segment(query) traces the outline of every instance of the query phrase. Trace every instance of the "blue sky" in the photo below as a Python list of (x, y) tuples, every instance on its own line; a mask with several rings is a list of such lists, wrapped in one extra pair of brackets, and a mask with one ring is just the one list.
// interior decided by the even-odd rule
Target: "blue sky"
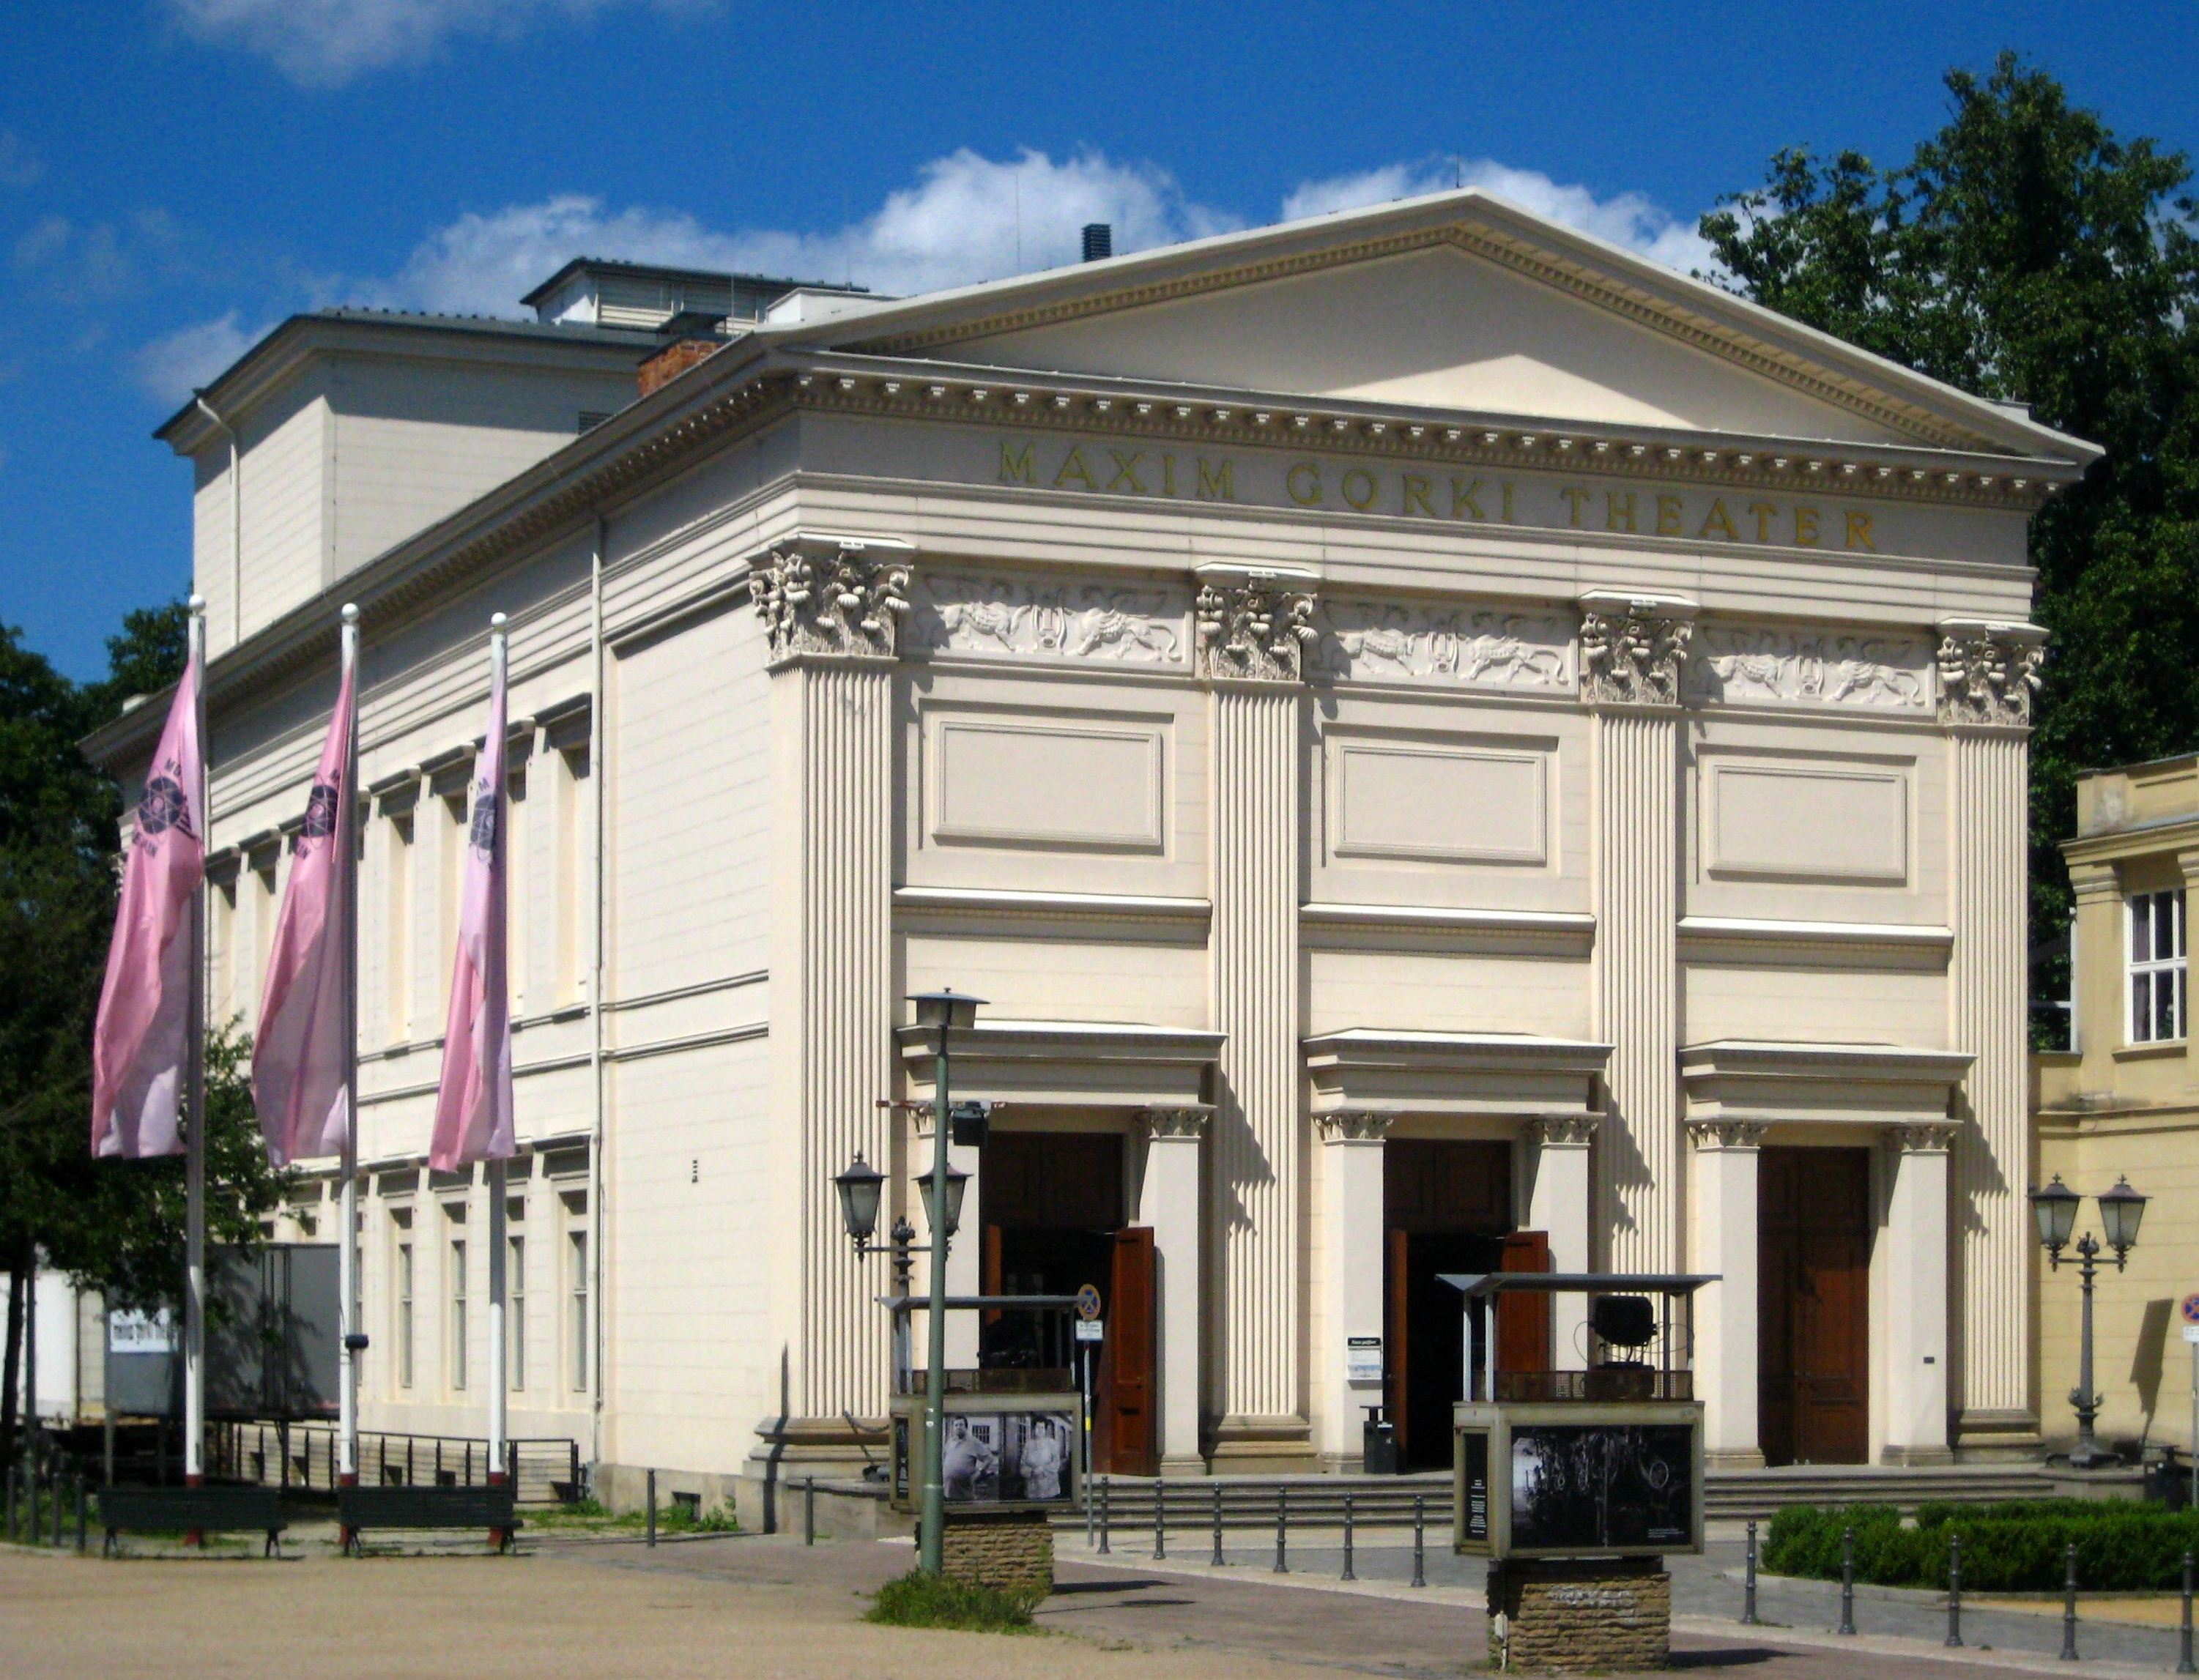
[(102, 641), (129, 607), (181, 594), (188, 584), (189, 470), (148, 434), (190, 391), (289, 312), (341, 301), (516, 315), (518, 296), (571, 254), (740, 265), (906, 291), (1068, 261), (1083, 221), (1114, 221), (1118, 250), (1471, 179), (1686, 267), (1696, 214), (1758, 180), (1772, 150), (1797, 143), (1900, 160), (1943, 116), (1942, 72), (2014, 45), (2054, 72), (2119, 131), (2199, 151), (2199, 9), (2190, 0), (2120, 4), (1021, 4), (770, 6), (715, 0), (93, 0), (12, 8), (0, 76), (0, 617), (79, 677), (102, 668)]

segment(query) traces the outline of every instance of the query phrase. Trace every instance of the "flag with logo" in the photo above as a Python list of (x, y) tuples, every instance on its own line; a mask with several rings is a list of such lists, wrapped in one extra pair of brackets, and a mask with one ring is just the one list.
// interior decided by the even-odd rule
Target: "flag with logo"
[(182, 1152), (178, 1123), (194, 1034), (201, 1024), (191, 1019), (193, 965), (199, 955), (194, 907), (204, 875), (203, 750), (197, 709), (202, 671), (194, 657), (178, 685), (138, 802), (95, 1030), (91, 1149), (96, 1157), (132, 1158)]
[(254, 1099), (271, 1161), (278, 1167), (302, 1158), (341, 1152), (350, 1129), (353, 1044), (348, 971), (355, 894), (347, 815), (354, 799), (353, 750), (355, 673), (347, 662), (301, 825), (292, 838), (289, 876), (275, 932), (252, 1058)]
[(507, 1158), (514, 1153), (514, 1108), (506, 937), (507, 828), (506, 755), (507, 707), (505, 665), (499, 638), (493, 664), (487, 730), (476, 767), (440, 1086), (430, 1154), (430, 1166), (442, 1172), (484, 1158)]

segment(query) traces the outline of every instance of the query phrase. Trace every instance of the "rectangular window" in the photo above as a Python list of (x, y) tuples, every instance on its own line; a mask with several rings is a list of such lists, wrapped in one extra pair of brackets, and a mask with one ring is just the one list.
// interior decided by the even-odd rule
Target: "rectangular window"
[(449, 1244), (450, 1349), (449, 1353), (450, 1389), (461, 1392), (468, 1387), (467, 1353), (468, 1348), (466, 1242), (456, 1239)]
[(384, 938), (386, 1041), (394, 1044), (411, 1038), (412, 877), (415, 826), (411, 812), (392, 814), (387, 826), (384, 855)]
[(515, 1391), (525, 1389), (526, 1259), (525, 1237), (517, 1235), (509, 1237), (506, 1286), (507, 1377), (509, 1387)]
[(414, 1247), (410, 1241), (400, 1241), (396, 1247), (395, 1286), (397, 1374), (400, 1388), (411, 1389), (414, 1380)]
[(588, 1235), (585, 1230), (569, 1233), (570, 1367), (571, 1385), (575, 1391), (584, 1392), (588, 1389), (589, 1365), (589, 1291)]
[(582, 995), (592, 904), (583, 900), (584, 845), (592, 839), (584, 825), (589, 774), (588, 745), (585, 743), (555, 753), (557, 800), (555, 857), (556, 953), (555, 1004), (573, 1002)]
[(2127, 901), (2129, 927), (2129, 1041), (2133, 1044), (2180, 1040), (2185, 1037), (2186, 944), (2184, 892), (2178, 889), (2132, 895)]

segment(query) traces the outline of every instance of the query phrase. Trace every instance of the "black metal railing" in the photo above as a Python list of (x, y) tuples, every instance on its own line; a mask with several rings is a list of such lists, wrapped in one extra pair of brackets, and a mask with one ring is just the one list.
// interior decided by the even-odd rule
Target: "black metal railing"
[[(340, 1480), (340, 1445), (336, 1429), (326, 1424), (230, 1422), (209, 1426), (209, 1470), (224, 1479), (310, 1491), (335, 1490)], [(470, 1486), (487, 1485), (495, 1467), (485, 1438), (361, 1430), (359, 1436), (359, 1477), (365, 1485), (395, 1486)], [(516, 1503), (533, 1506), (570, 1502), (582, 1493), (580, 1445), (569, 1438), (525, 1438), (509, 1440), (504, 1471), (514, 1487)]]

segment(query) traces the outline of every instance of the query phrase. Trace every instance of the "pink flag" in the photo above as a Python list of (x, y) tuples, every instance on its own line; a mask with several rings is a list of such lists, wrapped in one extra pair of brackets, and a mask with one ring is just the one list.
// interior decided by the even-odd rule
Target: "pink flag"
[(290, 872), (270, 956), (258, 1032), (252, 1053), (254, 1098), (271, 1161), (278, 1167), (301, 1158), (340, 1152), (348, 1138), (353, 1043), (347, 982), (354, 896), (347, 815), (355, 796), (353, 759), (354, 674), (347, 662), (301, 826), (293, 838)]
[(440, 1172), (484, 1158), (505, 1158), (514, 1154), (514, 1109), (506, 941), (506, 752), (507, 708), (505, 665), (500, 638), (495, 652), (487, 730), (477, 768), (430, 1163)]
[(199, 808), (204, 772), (197, 704), (201, 674), (195, 658), (187, 667), (175, 696), (139, 801), (98, 1012), (93, 1047), (94, 1082), (91, 1146), (95, 1157), (141, 1158), (181, 1152), (178, 1119), (190, 1053), (192, 965), (197, 956), (192, 902), (203, 880), (205, 814)]

